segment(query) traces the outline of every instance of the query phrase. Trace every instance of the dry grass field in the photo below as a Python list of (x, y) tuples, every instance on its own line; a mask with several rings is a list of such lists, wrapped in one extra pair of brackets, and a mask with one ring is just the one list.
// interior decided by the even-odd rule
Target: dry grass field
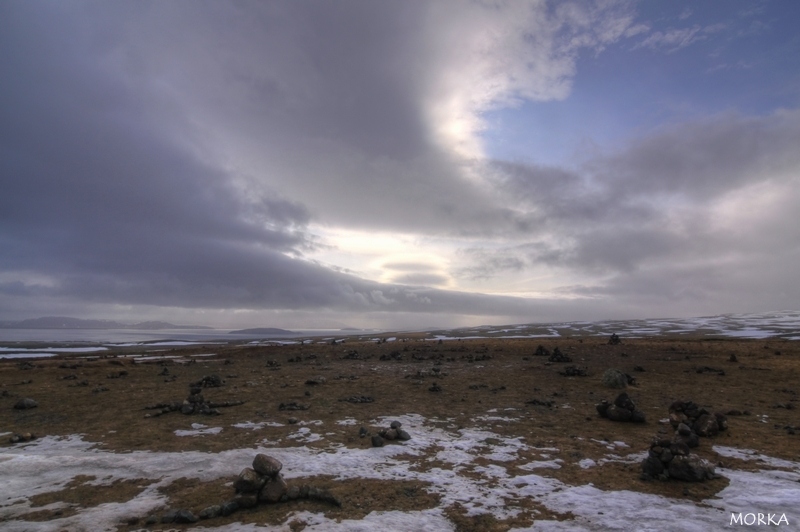
[[(655, 435), (672, 436), (672, 427), (663, 421), (673, 400), (690, 400), (716, 412), (740, 411), (742, 415), (728, 415), (729, 429), (712, 438), (704, 438), (694, 452), (725, 470), (793, 469), (718, 454), (714, 446), (750, 450), (795, 463), (800, 462), (800, 343), (794, 341), (691, 338), (624, 339), (620, 345), (609, 345), (607, 337), (516, 339), (432, 340), (418, 333), (383, 342), (348, 339), (343, 342), (260, 346), (211, 344), (148, 352), (139, 347), (120, 348), (99, 356), (62, 356), (44, 359), (0, 361), (0, 467), (47, 437), (54, 441), (75, 435), (105, 456), (155, 456), (164, 453), (204, 453), (226, 469), (209, 475), (170, 477), (168, 483), (154, 471), (140, 478), (102, 478), (73, 464), (54, 484), (16, 493), (0, 502), (0, 528), (19, 529), (71, 529), (70, 517), (152, 492), (158, 501), (140, 509), (120, 506), (113, 527), (121, 530), (190, 528), (195, 525), (148, 523), (146, 518), (176, 507), (199, 513), (204, 507), (233, 497), (232, 480), (254, 454), (279, 448), (289, 484), (300, 482), (326, 488), (342, 502), (341, 507), (309, 500), (263, 505), (202, 522), (207, 527), (258, 525), (298, 531), (313, 526), (312, 514), (339, 523), (379, 516), (382, 512), (421, 513), (435, 509), (453, 530), (503, 530), (531, 527), (542, 521), (572, 522), (577, 516), (568, 507), (560, 510), (532, 495), (504, 499), (505, 512), (481, 511), (481, 501), (448, 499), (447, 489), (436, 489), (435, 473), (477, 483), (490, 492), (494, 482), (533, 474), (567, 486), (591, 486), (606, 493), (632, 492), (663, 497), (677, 504), (708, 505), (731, 481), (724, 475), (704, 483), (640, 480), (640, 460)], [(293, 477), (289, 465), (294, 450), (303, 456), (300, 464), (344, 452), (387, 453), (386, 464), (404, 463), (405, 478), (341, 474), (341, 469), (320, 467)], [(602, 386), (601, 375), (609, 368), (619, 369), (637, 380), (625, 390), (648, 418), (644, 424), (616, 423), (598, 416), (594, 405), (621, 392)], [(223, 386), (202, 388), (204, 401), (218, 405), (219, 415), (184, 415), (176, 410), (153, 417), (161, 409), (147, 409), (158, 403), (181, 402), (189, 396), (190, 385), (212, 375), (222, 378)], [(373, 450), (370, 436), (360, 437), (361, 426), (374, 435), (392, 419), (413, 420), (404, 424), (412, 439)], [(573, 361), (558, 364), (534, 353), (539, 344), (552, 351), (556, 346)], [(24, 411), (12, 408), (23, 396), (34, 399), (39, 406)], [(33, 443), (7, 443), (15, 433), (34, 433)], [(462, 440), (471, 442), (463, 464), (453, 454)], [(586, 370), (586, 376), (563, 376), (567, 365)], [(417, 440), (425, 426), (425, 445)], [(350, 402), (363, 397), (371, 402)]]

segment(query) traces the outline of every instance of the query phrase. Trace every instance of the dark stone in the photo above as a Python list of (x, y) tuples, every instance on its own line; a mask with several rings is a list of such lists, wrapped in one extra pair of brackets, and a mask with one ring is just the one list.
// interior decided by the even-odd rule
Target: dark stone
[(239, 509), (239, 504), (234, 500), (224, 503), (221, 507), (220, 516), (227, 516)]
[(621, 408), (615, 405), (610, 405), (606, 411), (607, 418), (613, 421), (619, 421), (621, 422), (630, 421), (632, 417), (632, 411)]
[(651, 477), (656, 477), (664, 472), (664, 465), (661, 460), (652, 456), (648, 456), (642, 463), (641, 465), (643, 473)]
[(286, 494), (288, 487), (284, 479), (279, 475), (278, 475), (266, 483), (259, 494), (258, 500), (262, 502), (271, 503), (276, 503), (280, 501), (281, 497)]
[(621, 392), (614, 401), (614, 405), (620, 408), (631, 411), (635, 410), (636, 407), (634, 403), (630, 398), (627, 392)]
[(644, 413), (640, 410), (637, 409), (632, 412), (632, 415), (630, 421), (636, 423), (642, 423), (646, 422), (646, 417)]
[(601, 417), (607, 418), (607, 412), (608, 408), (612, 405), (607, 400), (603, 400), (595, 406), (598, 413)]
[(392, 421), (390, 425), (390, 428), (395, 429), (399, 429), (402, 425), (402, 423), (398, 421)]
[(30, 398), (21, 398), (15, 403), (13, 408), (19, 410), (30, 409), (38, 407), (38, 403), (34, 400)]
[(189, 523), (194, 523), (198, 521), (198, 517), (194, 515), (191, 511), (187, 510), (178, 510), (175, 516), (174, 521), (176, 523), (180, 523), (184, 524)]
[(702, 459), (695, 455), (677, 456), (669, 463), (668, 471), (671, 478), (693, 482), (698, 482), (710, 479), (716, 478), (714, 466), (710, 463)]
[(359, 430), (359, 437), (362, 438), (366, 437), (369, 433), (367, 429), (366, 428), (362, 426)]
[(410, 435), (404, 430), (400, 429), (398, 430), (397, 431), (397, 439), (400, 441), (407, 441), (411, 439)]
[(383, 438), (382, 438), (378, 435), (373, 435), (371, 440), (372, 442), (372, 446), (375, 447), (382, 447), (384, 444)]
[(252, 465), (254, 471), (262, 475), (272, 478), (279, 474), (282, 468), (282, 463), (273, 457), (260, 453), (254, 458)]
[(708, 437), (714, 436), (719, 433), (719, 427), (716, 417), (708, 414), (702, 414), (695, 422), (693, 426), (694, 430), (699, 436)]
[(221, 513), (223, 507), (219, 505), (212, 505), (202, 510), (198, 515), (199, 519), (210, 519), (218, 517)]
[(244, 468), (242, 471), (234, 482), (234, 488), (237, 492), (246, 493), (254, 493), (259, 491), (264, 484), (265, 480), (252, 468)]
[(381, 434), (382, 438), (383, 437), (387, 440), (393, 440), (397, 439), (398, 434), (397, 430), (393, 429), (390, 429)]
[(160, 520), (162, 524), (166, 524), (175, 522), (176, 517), (178, 513), (178, 510), (172, 509), (163, 514)]
[(238, 508), (245, 509), (257, 507), (259, 500), (258, 494), (249, 493), (247, 494), (240, 494), (232, 500), (236, 502)]

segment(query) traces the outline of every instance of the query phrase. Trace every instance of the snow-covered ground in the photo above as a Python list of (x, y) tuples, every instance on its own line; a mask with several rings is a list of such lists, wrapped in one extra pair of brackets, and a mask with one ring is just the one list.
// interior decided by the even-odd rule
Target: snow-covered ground
[[(343, 481), (350, 479), (417, 480), (429, 483), (426, 489), (441, 496), (440, 506), (428, 510), (375, 512), (358, 521), (333, 522), (320, 513), (298, 512), (286, 518), (304, 520), (309, 531), (426, 530), (454, 530), (443, 509), (458, 502), (471, 515), (490, 513), (503, 520), (523, 511), (510, 500), (529, 498), (557, 513), (571, 512), (576, 519), (564, 521), (538, 519), (530, 530), (541, 531), (583, 530), (678, 531), (726, 530), (730, 525), (732, 512), (785, 515), (788, 530), (800, 528), (800, 462), (773, 459), (750, 450), (714, 447), (720, 455), (759, 461), (767, 469), (756, 472), (718, 469), (731, 483), (714, 498), (697, 503), (630, 491), (603, 492), (590, 484), (573, 486), (535, 473), (539, 470), (561, 467), (567, 459), (555, 448), (531, 447), (520, 437), (505, 437), (483, 428), (456, 429), (415, 414), (408, 415), (373, 420), (377, 427), (398, 419), (413, 438), (408, 442), (376, 448), (348, 448), (336, 443), (325, 448), (293, 447), (244, 448), (217, 453), (191, 452), (146, 452), (116, 453), (105, 451), (75, 435), (61, 438), (49, 437), (0, 450), (0, 528), (9, 532), (63, 530), (113, 530), (128, 517), (143, 517), (169, 503), (157, 489), (183, 477), (208, 481), (236, 474), (251, 463), (256, 452), (265, 452), (281, 460), (286, 479), (332, 475)], [(80, 510), (76, 515), (42, 523), (16, 519), (31, 510), (29, 496), (61, 489), (77, 475), (94, 475), (94, 484), (109, 484), (117, 480), (134, 479), (156, 480), (128, 502), (102, 504)], [(215, 526), (213, 520), (197, 523), (205, 530), (290, 530), (287, 525), (272, 528), (254, 525)], [(581, 468), (600, 467), (609, 460), (638, 461), (644, 454), (634, 451), (626, 456), (609, 455), (608, 460), (581, 460)], [(325, 441), (325, 426), (316, 425), (317, 429), (299, 428), (296, 434), (300, 441)], [(513, 464), (527, 474), (512, 474), (507, 467)], [(198, 427), (193, 437), (203, 437), (204, 427)], [(61, 502), (35, 509), (57, 509)], [(623, 441), (615, 451), (628, 450)], [(521, 457), (524, 450), (526, 456), (537, 455), (534, 460)], [(337, 424), (352, 424), (349, 419)]]

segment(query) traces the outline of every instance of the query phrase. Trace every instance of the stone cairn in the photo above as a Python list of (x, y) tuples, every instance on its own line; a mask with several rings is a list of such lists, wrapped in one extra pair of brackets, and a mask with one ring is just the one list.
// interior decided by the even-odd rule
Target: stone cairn
[[(194, 523), (201, 520), (227, 516), (241, 509), (253, 508), (261, 504), (273, 504), (302, 499), (319, 501), (341, 507), (341, 502), (327, 490), (307, 485), (288, 485), (281, 474), (282, 463), (275, 458), (264, 454), (256, 454), (251, 467), (243, 469), (234, 482), (235, 496), (226, 502), (206, 507), (196, 515), (189, 510), (181, 509), (173, 509), (166, 511), (160, 519), (161, 523)], [(144, 524), (154, 524), (158, 518), (152, 515)]]
[(150, 418), (177, 411), (185, 415), (199, 414), (210, 415), (220, 415), (219, 408), (242, 405), (245, 401), (207, 402), (202, 393), (202, 389), (210, 387), (220, 387), (225, 383), (218, 375), (204, 376), (201, 380), (191, 384), (189, 396), (183, 401), (164, 402), (151, 405), (145, 407), (146, 410), (157, 410), (157, 412), (147, 413), (145, 417)]
[(699, 446), (700, 437), (711, 437), (728, 428), (727, 418), (721, 413), (712, 413), (690, 401), (675, 401), (669, 408), (669, 421), (675, 431), (671, 439), (658, 437), (654, 438), (650, 446), (647, 457), (642, 463), (642, 480), (656, 479), (665, 480), (672, 478), (685, 481), (696, 482), (717, 478), (713, 464), (690, 452), (690, 449)]
[[(411, 437), (406, 431), (402, 429), (402, 423), (398, 421), (392, 421), (389, 428), (383, 428), (376, 434), (371, 436), (372, 447), (383, 447), (386, 440), (387, 441), (407, 441), (411, 439)], [(359, 434), (359, 437), (363, 438), (370, 434), (365, 427), (361, 427)]]
[(609, 419), (613, 421), (643, 423), (647, 420), (644, 413), (637, 408), (635, 404), (626, 392), (623, 392), (616, 397), (613, 403), (609, 403), (606, 399), (596, 405), (596, 410), (601, 417)]
[[(293, 500), (302, 499), (316, 500), (332, 504), (336, 506), (341, 506), (341, 502), (326, 490), (305, 485), (297, 486), (289, 486), (281, 474), (282, 463), (273, 457), (263, 454), (256, 454), (251, 467), (243, 469), (233, 484), (237, 497), (225, 504), (235, 503), (237, 508), (250, 508), (262, 503), (271, 504)], [(209, 508), (200, 513), (201, 518), (205, 515), (212, 516), (214, 508)]]

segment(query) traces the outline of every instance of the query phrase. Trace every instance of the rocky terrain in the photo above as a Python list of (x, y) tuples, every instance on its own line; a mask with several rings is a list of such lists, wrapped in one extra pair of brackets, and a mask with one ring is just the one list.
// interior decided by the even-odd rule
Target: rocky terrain
[[(11, 530), (79, 530), (100, 522), (105, 529), (131, 530), (203, 527), (273, 527), (277, 530), (332, 530), (355, 521), (393, 531), (425, 526), (447, 530), (523, 530), (556, 520), (577, 529), (609, 526), (616, 502), (639, 497), (649, 508), (680, 508), (685, 518), (723, 528), (731, 512), (749, 508), (746, 492), (736, 490), (761, 475), (776, 477), (765, 492), (776, 493), (773, 511), (786, 512), (780, 493), (795, 501), (800, 492), (800, 345), (796, 341), (727, 339), (701, 337), (637, 338), (598, 336), (528, 339), (436, 340), (421, 334), (395, 335), (375, 339), (351, 338), (282, 345), (196, 345), (149, 352), (133, 345), (108, 352), (26, 360), (0, 360), (0, 475), (13, 481), (0, 488), (0, 528)], [(657, 525), (658, 516), (630, 511), (626, 530)], [(282, 472), (259, 471), (252, 462), (259, 454), (283, 464)], [(233, 500), (247, 500), (233, 511), (222, 510)], [(245, 467), (259, 473), (242, 481)], [(800, 524), (797, 511), (786, 518)]]

